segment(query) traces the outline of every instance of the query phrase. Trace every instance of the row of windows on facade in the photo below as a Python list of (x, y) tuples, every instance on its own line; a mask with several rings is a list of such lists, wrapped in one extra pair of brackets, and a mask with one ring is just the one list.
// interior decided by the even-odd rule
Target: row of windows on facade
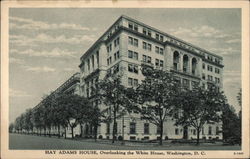
[[(138, 29), (138, 25), (134, 23), (129, 22), (128, 24), (128, 28), (137, 32), (140, 31)], [(145, 27), (142, 28), (142, 33), (147, 36), (152, 37), (152, 31), (149, 29)], [(163, 42), (164, 40), (164, 39), (163, 35), (159, 34), (160, 33), (155, 33), (154, 39), (155, 37), (155, 39)]]
[[(137, 133), (136, 128), (136, 123), (134, 122), (130, 122), (129, 129), (129, 134), (135, 134)], [(143, 128), (143, 134), (148, 134), (152, 133), (150, 131), (150, 124), (148, 123), (144, 123)], [(182, 134), (183, 129), (177, 128), (175, 128), (175, 135), (180, 135), (181, 132)], [(213, 133), (212, 126), (210, 126), (209, 125), (207, 134), (209, 135), (213, 135)], [(107, 128), (106, 133), (109, 134), (110, 134), (110, 125), (111, 124), (107, 123)], [(156, 134), (160, 134), (161, 129), (160, 128), (158, 125), (156, 128)], [(196, 135), (196, 129), (189, 129), (192, 135)], [(217, 125), (215, 135), (219, 135), (219, 128)], [(201, 133), (203, 135), (205, 135), (205, 132), (203, 127)], [(117, 132), (117, 123), (115, 126), (115, 132)]]
[[(138, 47), (138, 39), (132, 37), (128, 37), (128, 43), (131, 45)], [(142, 48), (145, 50), (152, 51), (152, 44), (142, 41)], [(163, 48), (158, 46), (155, 46), (155, 53), (163, 55)]]
[(220, 64), (220, 60), (217, 58), (213, 58), (213, 56), (209, 55), (207, 55), (207, 60), (214, 62), (218, 64)]
[[(220, 60), (217, 58), (210, 55), (206, 55), (208, 56), (206, 58), (210, 61), (220, 64)], [(138, 32), (138, 25), (134, 23), (129, 22), (128, 25), (129, 28), (133, 30)], [(152, 33), (151, 33), (152, 31), (151, 30), (144, 27), (142, 32), (143, 34), (148, 36), (151, 37), (152, 37)], [(159, 40), (163, 42), (164, 41), (163, 36), (163, 35), (158, 34), (160, 33), (155, 33), (155, 39)], [(178, 44), (180, 43), (172, 39), (170, 41), (175, 43), (179, 43)], [(187, 46), (181, 43), (179, 44), (182, 46)], [(193, 49), (192, 49), (193, 51), (195, 50)]]
[[(213, 81), (213, 76), (209, 75), (207, 75), (207, 80), (209, 81)], [(216, 77), (214, 77), (215, 79), (215, 83), (220, 83), (220, 78)], [(202, 77), (203, 78), (201, 79), (206, 80), (206, 76), (203, 72)]]
[[(87, 68), (89, 72), (90, 68), (90, 62), (91, 60), (92, 68), (96, 68), (94, 67), (97, 66), (98, 69), (99, 65), (99, 51), (95, 51), (97, 52), (91, 56), (87, 61)], [(81, 67), (81, 71), (84, 72), (85, 72), (85, 63), (84, 61)], [(95, 64), (95, 55), (96, 56), (96, 66)]]
[[(211, 72), (213, 72), (213, 66), (209, 65), (207, 65), (207, 70)], [(219, 68), (215, 68), (215, 73), (219, 74), (220, 73), (220, 69)], [(202, 67), (204, 68), (202, 69), (206, 69), (206, 67), (204, 66), (206, 66), (204, 62)]]
[[(94, 94), (94, 90), (93, 92), (94, 88), (96, 88), (96, 84), (98, 83), (99, 79), (97, 76), (96, 78), (92, 78), (91, 80), (86, 82), (86, 96), (89, 97), (93, 95)], [(84, 87), (81, 88), (84, 90)]]
[[(117, 52), (114, 53), (114, 61), (118, 60), (120, 58), (120, 54), (118, 50)], [(110, 65), (112, 62), (112, 56), (110, 56), (107, 60), (107, 65)]]
[[(117, 46), (119, 46), (119, 40), (120, 42), (119, 37), (117, 37), (114, 41), (114, 48)], [(112, 51), (112, 41), (111, 43), (107, 45), (107, 51), (108, 53)]]

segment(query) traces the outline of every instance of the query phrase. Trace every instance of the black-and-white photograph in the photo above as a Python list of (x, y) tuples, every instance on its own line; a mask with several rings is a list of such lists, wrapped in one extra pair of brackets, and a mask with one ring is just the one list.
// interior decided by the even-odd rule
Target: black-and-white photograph
[[(9, 40), (9, 103), (8, 144), (10, 150), (69, 150), (62, 153), (69, 154), (74, 154), (76, 150), (101, 150), (97, 151), (82, 151), (82, 153), (94, 153), (109, 155), (123, 155), (127, 152), (119, 150), (133, 150), (138, 155), (148, 153), (162, 157), (168, 153), (176, 153), (172, 150), (180, 150), (201, 151), (242, 151), (242, 82), (242, 8), (111, 8), (20, 8), (9, 8), (8, 18)], [(49, 154), (54, 152), (44, 151)]]

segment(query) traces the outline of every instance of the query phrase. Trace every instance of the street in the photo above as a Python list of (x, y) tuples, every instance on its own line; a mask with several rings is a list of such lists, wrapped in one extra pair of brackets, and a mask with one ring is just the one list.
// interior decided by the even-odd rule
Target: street
[(171, 143), (160, 146), (158, 144), (142, 143), (133, 143), (129, 142), (128, 141), (126, 145), (121, 145), (120, 141), (115, 143), (116, 144), (112, 144), (111, 141), (102, 141), (102, 140), (95, 142), (92, 140), (84, 140), (86, 139), (79, 140), (75, 140), (52, 137), (50, 138), (48, 137), (32, 135), (16, 134), (11, 133), (9, 136), (9, 148), (12, 150), (34, 150), (59, 149), (63, 150), (64, 149), (87, 150), (240, 150), (240, 146), (239, 145), (229, 146), (224, 146), (217, 144), (210, 144), (197, 146), (193, 145), (183, 144), (173, 144)]

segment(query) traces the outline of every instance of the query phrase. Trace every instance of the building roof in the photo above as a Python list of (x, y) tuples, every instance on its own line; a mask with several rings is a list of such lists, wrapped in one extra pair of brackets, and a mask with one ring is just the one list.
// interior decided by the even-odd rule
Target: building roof
[(81, 59), (85, 57), (88, 53), (96, 47), (98, 43), (104, 41), (103, 37), (105, 36), (107, 32), (109, 32), (112, 27), (119, 21), (123, 18), (128, 20), (130, 21), (146, 27), (147, 28), (159, 33), (168, 37), (175, 40), (185, 44), (203, 52), (210, 55), (214, 56), (218, 58), (223, 59), (222, 56), (220, 56), (216, 54), (204, 49), (194, 45), (190, 43), (178, 38), (174, 36), (159, 30), (155, 28), (144, 23), (132, 18), (125, 15), (121, 15), (105, 32), (102, 35), (82, 56), (81, 55)]

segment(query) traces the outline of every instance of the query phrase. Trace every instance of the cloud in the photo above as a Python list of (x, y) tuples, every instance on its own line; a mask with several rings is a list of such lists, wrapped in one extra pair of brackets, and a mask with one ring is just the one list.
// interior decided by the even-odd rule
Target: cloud
[(26, 92), (19, 90), (15, 90), (10, 88), (9, 91), (9, 95), (12, 97), (27, 97), (32, 96)]
[(42, 72), (53, 72), (57, 71), (53, 68), (47, 67), (48, 66), (44, 66), (42, 67), (26, 67), (26, 71), (37, 72), (37, 73)]
[(76, 52), (74, 52), (66, 50), (62, 50), (58, 48), (54, 48), (53, 50), (49, 51), (41, 51), (30, 49), (21, 51), (16, 49), (12, 49), (10, 50), (10, 54), (14, 54), (25, 55), (33, 57), (75, 57)]
[(76, 72), (76, 69), (72, 68), (64, 68), (63, 71), (74, 72), (72, 71)]
[(41, 21), (37, 21), (30, 19), (23, 18), (17, 17), (10, 17), (10, 29), (17, 29), (34, 30), (51, 30), (64, 29), (73, 30), (86, 31), (90, 31), (91, 29), (87, 27), (84, 27), (78, 24), (66, 23), (59, 23), (61, 24), (51, 23), (52, 24), (45, 22)]
[(182, 36), (194, 38), (220, 38), (218, 39), (230, 37), (232, 35), (227, 34), (222, 31), (212, 27), (211, 26), (203, 25), (203, 26), (191, 28), (187, 28), (179, 27), (176, 29), (172, 29), (171, 31), (177, 36)]
[(20, 46), (38, 46), (38, 44), (45, 43), (45, 44), (58, 43), (76, 44), (80, 44), (86, 42), (92, 42), (95, 40), (95, 36), (93, 35), (77, 35), (70, 38), (66, 37), (63, 35), (58, 36), (54, 37), (47, 34), (41, 33), (43, 34), (38, 34), (37, 36), (33, 37), (29, 37), (21, 35), (10, 35), (10, 43), (13, 44)]
[(239, 38), (235, 39), (231, 39), (226, 41), (226, 43), (230, 44), (235, 43), (240, 43), (241, 41), (241, 39), (237, 39)]
[(9, 59), (9, 63), (16, 64), (23, 64), (25, 62), (21, 59), (15, 58), (14, 57), (10, 57)]
[(216, 53), (219, 53), (221, 55), (228, 55), (239, 54), (240, 52), (240, 50), (234, 49), (231, 47), (227, 47), (229, 48), (211, 48), (211, 52), (212, 51)]

